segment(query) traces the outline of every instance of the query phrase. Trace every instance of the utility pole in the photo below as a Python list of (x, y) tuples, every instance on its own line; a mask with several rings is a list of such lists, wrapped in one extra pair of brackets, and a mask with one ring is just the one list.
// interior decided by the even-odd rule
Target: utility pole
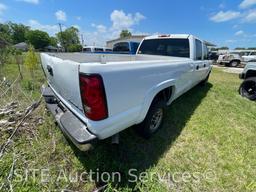
[(84, 38), (82, 33), (81, 35), (81, 43), (83, 47), (84, 45)]
[(62, 26), (62, 24), (60, 23), (58, 23), (60, 30), (61, 42), (62, 46), (63, 44), (64, 52), (67, 51), (65, 49), (65, 45), (63, 37)]
[(81, 42), (82, 48), (81, 49), (83, 50), (81, 50), (83, 53), (84, 43), (84, 38), (82, 33), (81, 35)]

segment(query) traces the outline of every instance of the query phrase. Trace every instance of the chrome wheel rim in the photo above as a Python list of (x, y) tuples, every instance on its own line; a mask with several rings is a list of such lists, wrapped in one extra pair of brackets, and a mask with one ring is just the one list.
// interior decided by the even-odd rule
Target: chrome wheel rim
[(232, 67), (236, 67), (238, 64), (238, 62), (234, 61), (236, 62), (232, 62), (231, 65)]
[(152, 117), (150, 124), (150, 130), (151, 132), (155, 132), (159, 127), (162, 121), (163, 117), (163, 109), (158, 109), (154, 114)]

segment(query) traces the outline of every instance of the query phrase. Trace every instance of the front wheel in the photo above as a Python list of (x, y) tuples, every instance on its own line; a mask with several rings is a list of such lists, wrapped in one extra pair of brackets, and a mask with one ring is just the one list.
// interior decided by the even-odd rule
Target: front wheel
[(244, 81), (241, 85), (239, 89), (239, 91), (240, 95), (249, 99), (250, 100), (255, 101), (256, 99), (256, 77), (251, 77), (253, 78), (248, 78), (244, 80)]
[(236, 60), (232, 61), (231, 61), (229, 65), (231, 67), (238, 67), (240, 63), (240, 61)]
[(149, 138), (160, 129), (163, 123), (164, 116), (165, 112), (165, 108), (166, 106), (165, 102), (160, 101), (157, 101), (153, 102), (143, 122), (138, 125), (137, 126), (137, 130), (139, 134), (143, 137), (147, 139)]

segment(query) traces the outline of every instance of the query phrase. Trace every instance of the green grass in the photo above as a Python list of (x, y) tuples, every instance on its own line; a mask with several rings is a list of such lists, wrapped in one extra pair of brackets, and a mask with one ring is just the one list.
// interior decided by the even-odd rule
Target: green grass
[[(34, 179), (31, 173), (26, 181), (24, 177), (22, 182), (17, 181), (18, 175), (14, 175), (12, 182), (15, 191), (59, 191), (63, 189), (69, 189), (75, 191), (90, 191), (106, 184), (102, 181), (97, 180), (97, 175), (93, 175), (93, 182), (85, 176), (83, 182), (71, 182), (64, 179), (57, 180), (64, 170), (66, 175), (93, 171), (99, 174), (105, 172), (113, 173), (120, 172), (122, 181), (117, 183), (117, 176), (115, 182), (108, 182), (106, 191), (216, 191), (256, 191), (256, 104), (241, 97), (237, 90), (241, 82), (236, 75), (223, 72), (219, 69), (214, 69), (208, 83), (205, 87), (196, 87), (178, 99), (168, 108), (164, 126), (151, 140), (145, 140), (137, 136), (132, 127), (122, 133), (119, 147), (112, 146), (108, 140), (98, 142), (93, 150), (85, 153), (79, 151), (62, 135), (61, 131), (57, 128), (51, 115), (45, 112), (43, 104), (33, 115), (43, 116), (45, 120), (44, 124), (34, 128), (35, 136), (24, 133), (17, 134), (13, 143), (9, 146), (7, 151), (0, 161), (0, 185), (8, 176), (13, 160), (13, 156), (15, 152), (17, 160), (14, 168), (24, 174), (24, 169), (49, 169), (49, 182), (41, 182), (39, 171)], [(31, 95), (35, 100), (39, 95), (39, 86), (44, 81), (42, 72), (38, 66), (35, 84), (35, 89)], [(16, 64), (5, 65), (3, 72), (12, 80), (17, 76)], [(31, 92), (26, 86), (26, 81), (32, 81), (27, 73), (26, 78), (19, 83), (26, 94)], [(130, 169), (135, 169), (132, 174), (144, 176), (144, 181), (128, 182), (135, 177), (128, 173)], [(0, 132), (0, 143), (4, 142), (10, 134)], [(8, 189), (7, 183), (4, 190)], [(4, 102), (0, 100), (1, 106)], [(20, 97), (21, 101), (25, 98)]]

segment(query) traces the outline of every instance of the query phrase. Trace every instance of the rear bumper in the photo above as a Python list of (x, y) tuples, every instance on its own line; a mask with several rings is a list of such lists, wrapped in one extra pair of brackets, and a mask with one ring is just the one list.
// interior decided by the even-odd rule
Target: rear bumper
[(87, 151), (91, 146), (91, 145), (97, 138), (96, 136), (89, 132), (87, 126), (81, 121), (69, 110), (63, 105), (59, 99), (55, 96), (50, 87), (42, 87), (42, 94), (45, 100), (47, 108), (52, 114), (54, 116), (57, 123), (62, 131), (74, 144), (74, 145), (82, 151)]

